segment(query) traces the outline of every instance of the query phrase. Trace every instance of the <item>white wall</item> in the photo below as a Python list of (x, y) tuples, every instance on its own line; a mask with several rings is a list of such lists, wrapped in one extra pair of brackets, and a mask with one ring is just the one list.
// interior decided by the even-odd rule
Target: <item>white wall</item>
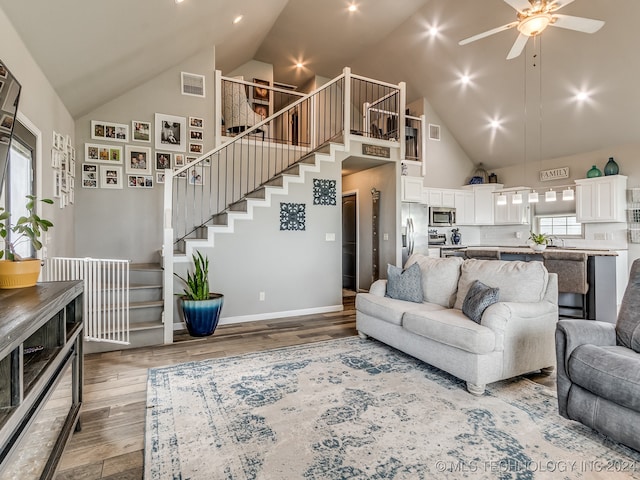
[[(52, 135), (53, 131), (74, 137), (74, 120), (62, 102), (3, 11), (0, 8), (0, 29), (3, 39), (0, 43), (0, 58), (22, 85), (22, 90), (18, 109), (41, 133), (41, 167), (37, 174), (41, 180), (42, 198), (53, 198), (53, 172), (51, 164)], [(74, 252), (74, 206), (70, 205), (64, 209), (60, 209), (56, 200), (55, 206), (43, 205), (42, 217), (52, 220), (54, 228), (50, 230), (49, 240), (46, 246), (48, 256), (71, 256)]]
[[(154, 160), (154, 113), (160, 113), (185, 117), (193, 116), (204, 118), (204, 153), (214, 147), (214, 88), (215, 50), (212, 46), (121, 96), (97, 108), (76, 120), (77, 151), (79, 155), (77, 176), (81, 173), (85, 142), (102, 144), (125, 145), (122, 143), (91, 139), (90, 131), (91, 119), (127, 124), (131, 130), (131, 120), (152, 122), (151, 143), (129, 141), (131, 145), (151, 147)], [(158, 252), (162, 246), (162, 218), (164, 184), (156, 184), (150, 189), (129, 188), (125, 180), (123, 190), (109, 189), (78, 189), (77, 200), (77, 228), (76, 235), (77, 255), (104, 258), (123, 258), (138, 262), (159, 262)], [(206, 98), (181, 95), (181, 71), (205, 76)], [(123, 163), (123, 172), (126, 180), (125, 167)], [(155, 182), (155, 163), (153, 173)]]

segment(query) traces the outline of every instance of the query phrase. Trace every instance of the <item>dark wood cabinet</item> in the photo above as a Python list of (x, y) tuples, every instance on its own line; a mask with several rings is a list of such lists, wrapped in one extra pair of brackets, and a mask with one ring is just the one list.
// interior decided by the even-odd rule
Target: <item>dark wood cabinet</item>
[(56, 438), (51, 442), (29, 442), (29, 455), (40, 459), (42, 464), (34, 466), (33, 461), (29, 459), (29, 473), (18, 478), (32, 478), (49, 479), (53, 477), (65, 445), (74, 429), (79, 429), (79, 416), (82, 399), (83, 286), (81, 281), (68, 282), (45, 282), (29, 288), (10, 290), (0, 290), (0, 477), (15, 475), (17, 456), (23, 454), (20, 448), (32, 435), (32, 424), (63, 377), (69, 376), (71, 380), (69, 391), (68, 411), (65, 410), (59, 430), (55, 432)]

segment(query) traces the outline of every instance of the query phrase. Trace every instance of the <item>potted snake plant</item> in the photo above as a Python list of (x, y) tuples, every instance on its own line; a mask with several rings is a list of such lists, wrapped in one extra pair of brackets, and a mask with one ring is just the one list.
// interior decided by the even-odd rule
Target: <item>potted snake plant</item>
[(210, 293), (209, 288), (209, 260), (197, 251), (192, 257), (194, 265), (194, 272), (188, 271), (186, 278), (175, 274), (185, 285), (184, 292), (179, 298), (181, 309), (187, 329), (190, 335), (196, 337), (210, 336), (215, 331), (223, 304), (224, 296), (219, 293)]
[[(17, 251), (18, 246), (25, 243), (30, 243), (35, 250), (40, 250), (43, 246), (40, 240), (42, 233), (52, 227), (53, 223), (37, 215), (35, 209), (37, 198), (32, 195), (26, 195), (27, 201), (25, 207), (28, 215), (20, 217), (15, 223), (11, 223), (10, 213), (0, 207), (0, 237), (4, 243), (4, 247), (0, 252), (0, 289), (13, 289), (34, 286), (40, 274), (41, 260), (36, 258), (22, 258)], [(52, 199), (41, 199), (41, 203), (54, 204)]]

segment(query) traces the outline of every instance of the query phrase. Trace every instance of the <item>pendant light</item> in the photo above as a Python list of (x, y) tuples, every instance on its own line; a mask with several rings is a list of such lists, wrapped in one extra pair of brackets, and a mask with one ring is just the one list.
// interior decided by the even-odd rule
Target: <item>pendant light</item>
[(548, 202), (555, 202), (557, 198), (556, 196), (556, 192), (552, 189), (548, 189), (550, 190), (545, 193), (545, 201)]
[(568, 187), (564, 190), (563, 191), (562, 196), (562, 200), (565, 201), (569, 201), (574, 200), (574, 191), (572, 188)]
[(517, 192), (512, 196), (512, 204), (516, 205), (517, 204), (522, 204), (523, 200), (523, 196), (521, 193)]
[(500, 193), (497, 198), (496, 201), (496, 205), (503, 206), (507, 204), (507, 197), (502, 193)]
[(531, 203), (538, 203), (539, 201), (539, 197), (538, 193), (534, 190), (528, 194), (528, 202)]

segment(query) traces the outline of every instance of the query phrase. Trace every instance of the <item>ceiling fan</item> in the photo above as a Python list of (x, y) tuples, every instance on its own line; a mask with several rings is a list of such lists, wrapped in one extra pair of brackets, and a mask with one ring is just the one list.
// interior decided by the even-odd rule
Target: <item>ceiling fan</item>
[(507, 57), (508, 60), (518, 57), (524, 49), (529, 37), (538, 35), (544, 31), (548, 25), (586, 33), (595, 33), (604, 25), (605, 21), (554, 13), (575, 0), (503, 0), (509, 5), (516, 10), (518, 20), (459, 41), (459, 45), (464, 45), (497, 33), (516, 27), (519, 34)]

